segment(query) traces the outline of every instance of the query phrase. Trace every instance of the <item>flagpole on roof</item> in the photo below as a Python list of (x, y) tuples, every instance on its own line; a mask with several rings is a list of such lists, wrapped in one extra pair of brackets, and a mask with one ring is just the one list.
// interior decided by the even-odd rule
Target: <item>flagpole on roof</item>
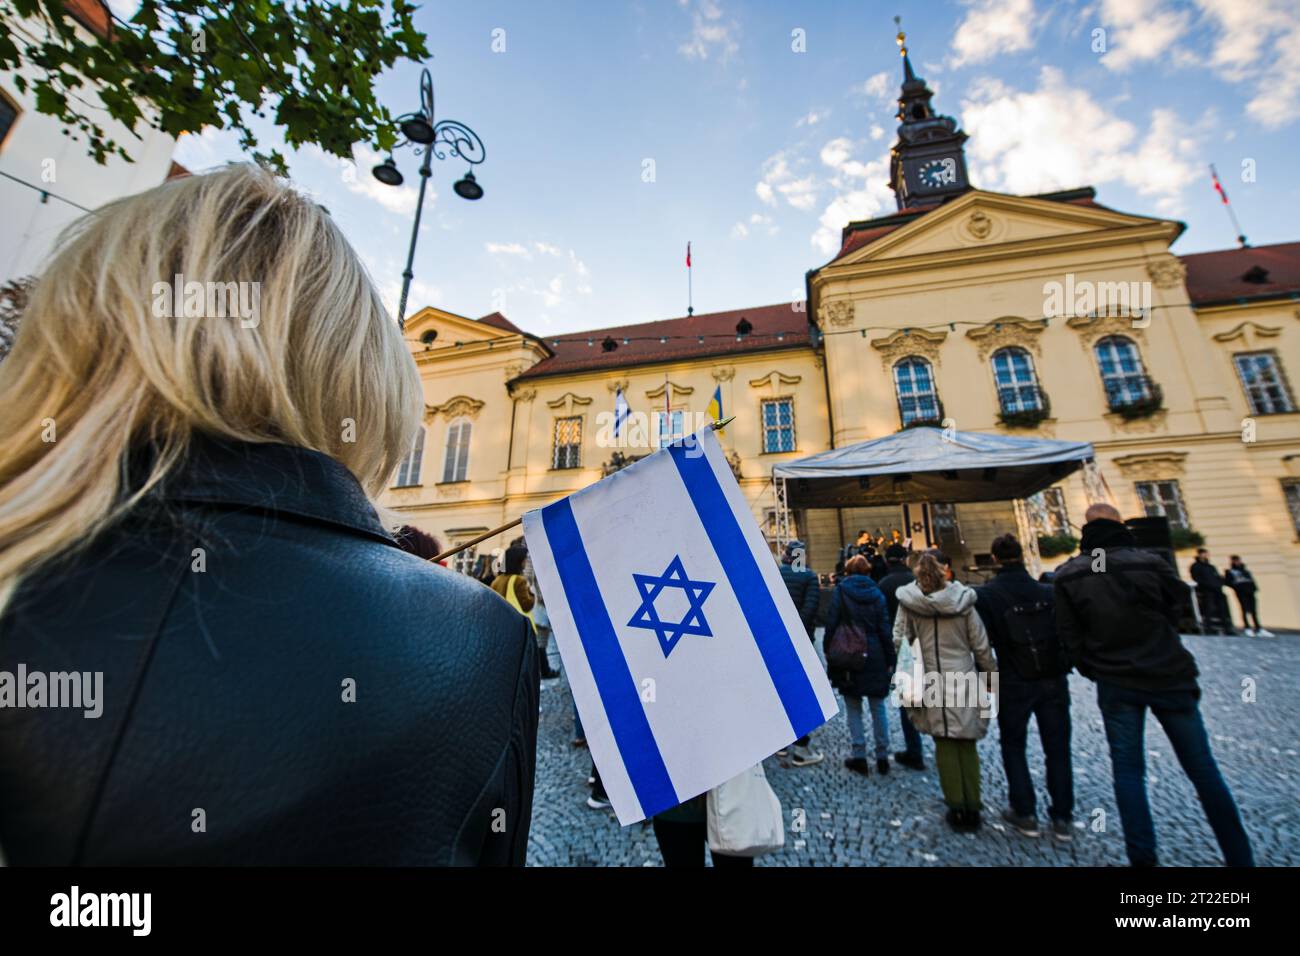
[[(522, 523), (522, 515), (512, 521), (477, 536), (463, 543), (444, 551), (427, 560), (433, 563), (442, 561), (466, 549), (518, 526)], [(708, 427), (715, 431), (719, 431), (734, 420), (735, 416), (730, 416), (720, 420), (712, 422)]]
[(686, 263), (688, 271), (688, 317), (693, 316), (693, 271), (691, 257), (691, 244), (688, 240), (686, 259)]
[(1229, 216), (1233, 227), (1237, 234), (1237, 240), (1241, 248), (1247, 248), (1249, 244), (1241, 229), (1226, 193), (1220, 181), (1214, 165), (1210, 163), (1210, 167), (1214, 189), (1219, 194), (1221, 201)]

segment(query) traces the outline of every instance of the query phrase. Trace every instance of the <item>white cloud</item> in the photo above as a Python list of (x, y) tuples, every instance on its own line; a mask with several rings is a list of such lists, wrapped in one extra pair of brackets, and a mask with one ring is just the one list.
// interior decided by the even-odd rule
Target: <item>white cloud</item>
[(766, 204), (772, 206), (778, 205), (778, 195), (794, 208), (806, 211), (812, 209), (816, 202), (817, 183), (814, 175), (797, 176), (790, 167), (784, 151), (773, 155), (763, 165), (763, 176), (755, 188), (757, 196)]
[(1199, 176), (1198, 146), (1192, 129), (1169, 110), (1154, 110), (1149, 126), (1141, 135), (1134, 125), (1107, 112), (1087, 91), (1069, 86), (1060, 70), (1044, 67), (1036, 91), (1017, 91), (993, 79), (975, 83), (963, 105), (964, 126), (970, 135), (968, 147), (976, 181), (983, 187), (1012, 193), (1027, 194), (1118, 181), (1156, 200), (1157, 209), (1166, 214), (1177, 210), (1182, 190)]
[[(953, 54), (949, 62), (954, 66), (984, 62), (1002, 53), (1016, 52), (1032, 48), (1034, 29), (1037, 17), (1032, 0), (967, 0), (968, 13), (956, 29), (952, 42)], [(1131, 3), (1137, 0), (1123, 0)]]
[(883, 71), (874, 74), (865, 81), (852, 89), (854, 93), (874, 100), (879, 99), (887, 100), (892, 98), (893, 85), (889, 73)]
[(1168, 57), (1174, 44), (1186, 34), (1191, 24), (1190, 10), (1165, 5), (1164, 0), (1102, 0), (1101, 10), (1102, 26), (1106, 31), (1107, 52), (1101, 57), (1102, 64), (1113, 70), (1122, 71), (1137, 63)]
[(534, 242), (533, 245), (538, 253), (553, 256), (559, 256), (563, 253), (559, 247), (542, 242)]
[(812, 110), (796, 122), (796, 127), (812, 126), (826, 119), (830, 114), (830, 110), (826, 110), (822, 111)]
[(888, 185), (889, 156), (885, 154), (867, 163), (854, 159), (858, 146), (847, 138), (841, 137), (827, 142), (820, 151), (820, 160), (830, 171), (828, 183), (835, 195), (819, 217), (819, 227), (813, 234), (810, 241), (822, 254), (831, 255), (839, 249), (843, 227), (852, 221), (870, 218), (889, 208), (893, 201), (893, 194)]
[(485, 242), (485, 248), (488, 253), (495, 255), (507, 255), (520, 257), (530, 259), (531, 255), (525, 246), (517, 242), (503, 243), (489, 242)]
[(742, 240), (748, 237), (749, 231), (746, 225), (742, 222), (738, 222), (732, 227), (731, 234), (731, 238)]
[(1228, 81), (1250, 83), (1256, 89), (1246, 108), (1248, 115), (1266, 127), (1277, 128), (1300, 118), (1300, 20), (1294, 0), (1264, 0), (1243, 4), (1238, 0), (1195, 0), (1216, 32), (1210, 63), (1218, 74)]
[(735, 35), (739, 31), (735, 20), (725, 20), (721, 5), (715, 0), (679, 0), (679, 6), (691, 9), (692, 31), (690, 38), (679, 46), (679, 52), (690, 59), (706, 60), (712, 55), (719, 55), (724, 62), (740, 48)]
[(885, 136), (885, 131), (882, 127), (876, 124), (873, 124), (870, 129), (869, 133), (872, 140), (878, 141)]

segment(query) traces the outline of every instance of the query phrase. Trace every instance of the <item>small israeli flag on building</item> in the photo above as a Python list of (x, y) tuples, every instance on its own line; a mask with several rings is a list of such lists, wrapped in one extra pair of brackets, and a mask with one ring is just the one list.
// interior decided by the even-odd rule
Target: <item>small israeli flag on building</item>
[(523, 525), (531, 557), (595, 764), (621, 824), (635, 823), (725, 782), (824, 723), (838, 711), (831, 688), (772, 557), (711, 427), (669, 446), (575, 494), (524, 516)]
[(620, 436), (627, 419), (629, 415), (630, 409), (621, 387), (616, 390), (615, 397), (614, 421), (613, 434), (616, 438)]

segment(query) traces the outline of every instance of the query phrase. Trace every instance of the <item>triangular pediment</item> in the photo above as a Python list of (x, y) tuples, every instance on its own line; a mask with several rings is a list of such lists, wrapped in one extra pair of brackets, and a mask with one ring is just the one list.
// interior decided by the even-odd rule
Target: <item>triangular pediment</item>
[(1154, 238), (1166, 235), (1171, 243), (1181, 229), (1180, 223), (1124, 213), (1091, 205), (974, 190), (896, 229), (824, 267), (829, 270), (887, 261), (921, 258), (932, 260), (980, 258), (998, 254), (1000, 250), (1031, 251), (1037, 246), (1047, 249), (1100, 239)]
[(426, 333), (432, 331), (436, 333), (434, 343), (438, 345), (476, 342), (515, 337), (519, 333), (513, 333), (479, 321), (428, 305), (410, 316), (405, 323), (405, 335), (408, 340), (419, 343)]

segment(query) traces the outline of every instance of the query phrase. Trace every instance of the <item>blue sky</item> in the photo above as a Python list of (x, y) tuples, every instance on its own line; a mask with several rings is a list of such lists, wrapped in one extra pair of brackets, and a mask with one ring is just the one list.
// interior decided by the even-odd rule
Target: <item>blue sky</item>
[[(439, 116), (473, 126), (487, 144), (487, 160), (476, 172), (487, 195), (473, 204), (450, 191), (467, 167), (454, 160), (436, 163), (416, 259), (412, 309), (429, 303), (474, 317), (498, 309), (527, 330), (547, 334), (682, 315), (686, 306), (685, 244), (693, 242), (695, 310), (711, 311), (783, 301), (802, 295), (804, 272), (831, 258), (844, 223), (896, 209), (885, 179), (901, 68), (891, 17), (900, 13), (915, 67), (936, 91), (935, 105), (965, 128), (971, 180), (978, 187), (1020, 194), (1089, 185), (1114, 209), (1181, 219), (1190, 227), (1173, 249), (1185, 253), (1232, 246), (1234, 234), (1210, 183), (1207, 164), (1215, 163), (1252, 244), (1299, 240), (1300, 2), (1293, 0), (990, 0), (895, 3), (773, 0), (504, 0), (425, 4), (416, 21), (429, 37)], [(354, 166), (310, 149), (290, 156), (291, 175), (332, 210), (395, 307), (414, 208), (414, 188), (383, 187), (369, 175), (376, 156), (361, 147)], [(181, 140), (176, 159), (196, 170), (239, 157), (233, 136), (212, 130)], [(395, 113), (416, 107), (418, 66), (405, 63), (381, 79), (380, 95)], [(409, 184), (416, 183), (417, 158), (405, 149), (395, 157)], [(1243, 163), (1253, 165), (1254, 182), (1243, 181)]]

